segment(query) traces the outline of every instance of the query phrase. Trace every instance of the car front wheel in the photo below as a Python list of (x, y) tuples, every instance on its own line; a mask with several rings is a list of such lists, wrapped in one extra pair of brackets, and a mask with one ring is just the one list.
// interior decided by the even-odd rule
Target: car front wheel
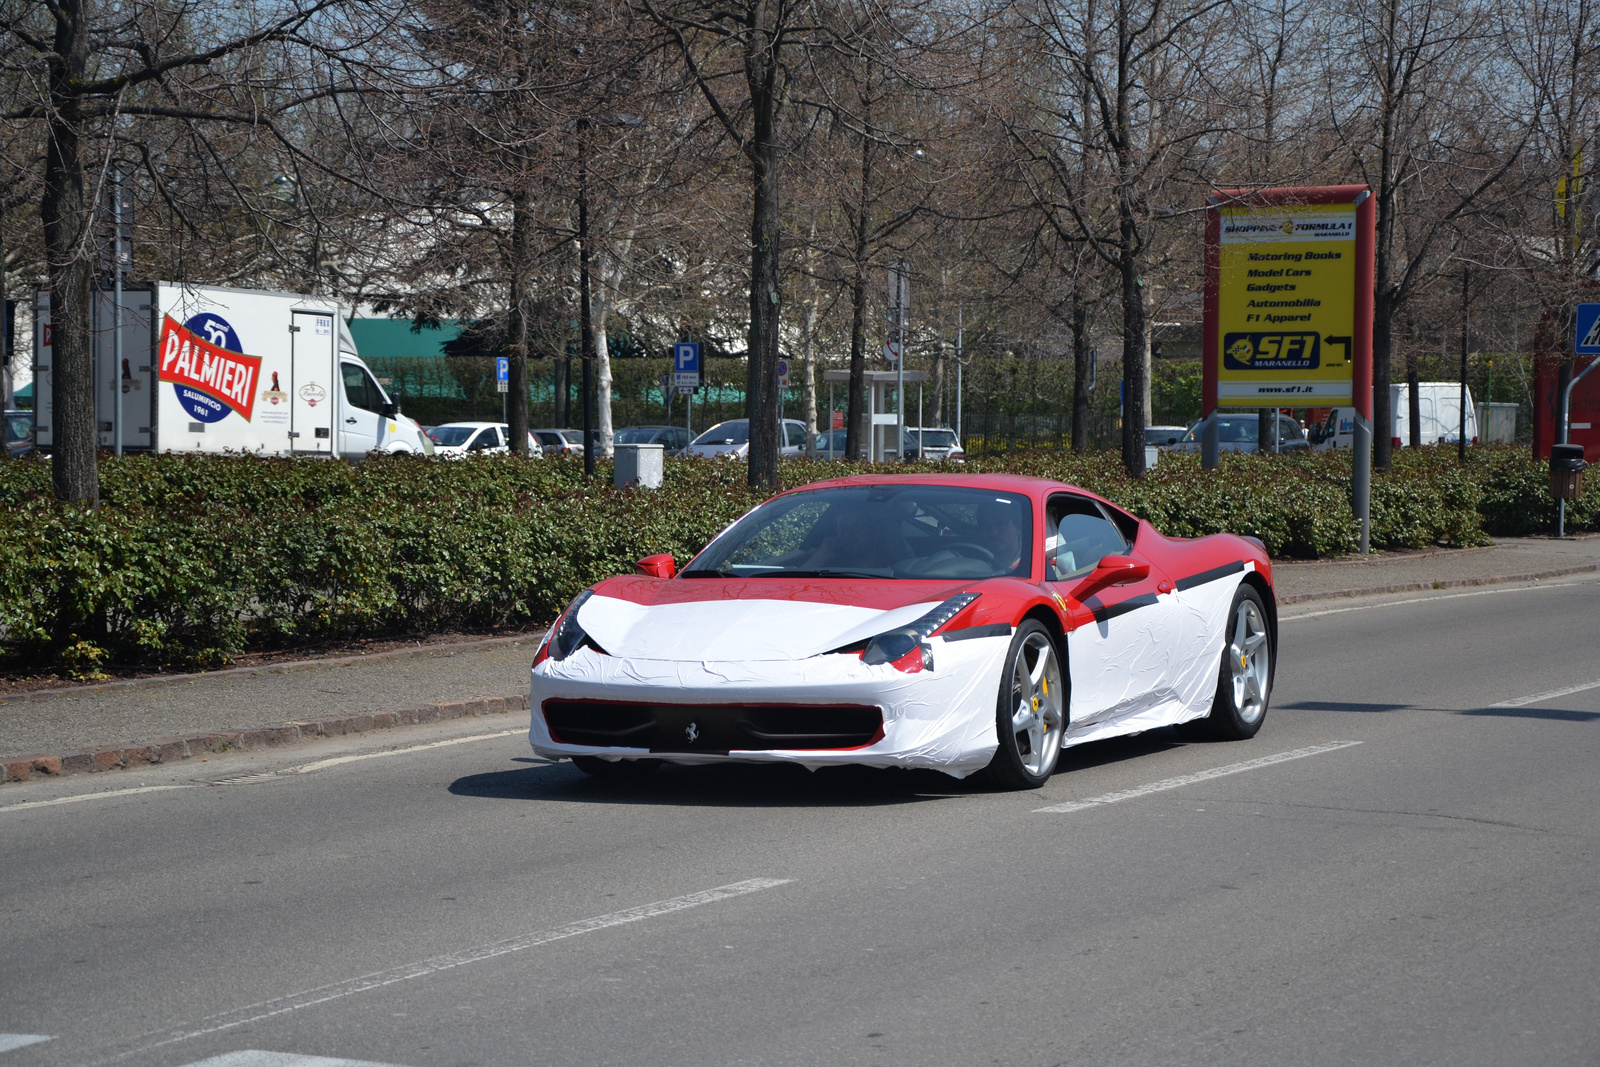
[(1067, 693), (1054, 641), (1046, 628), (1034, 619), (1024, 620), (1013, 638), (1002, 677), (997, 702), (998, 748), (987, 770), (990, 779), (1002, 788), (1017, 790), (1039, 788), (1051, 777), (1059, 758), (1068, 714)]

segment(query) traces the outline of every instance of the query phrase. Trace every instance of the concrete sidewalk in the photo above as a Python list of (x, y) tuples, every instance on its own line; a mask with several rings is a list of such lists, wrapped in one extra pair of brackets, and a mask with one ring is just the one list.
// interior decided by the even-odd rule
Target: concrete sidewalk
[[(277, 744), (384, 727), (526, 708), (527, 672), (539, 637), (527, 635), (392, 652), (88, 686), (0, 699), (0, 781), (50, 774), (108, 769), (185, 758), (194, 752)], [(1320, 599), (1555, 577), (1600, 569), (1600, 535), (1559, 541), (1546, 538), (1508, 539), (1490, 548), (1389, 554), (1360, 559), (1275, 565), (1280, 601), (1286, 604)]]

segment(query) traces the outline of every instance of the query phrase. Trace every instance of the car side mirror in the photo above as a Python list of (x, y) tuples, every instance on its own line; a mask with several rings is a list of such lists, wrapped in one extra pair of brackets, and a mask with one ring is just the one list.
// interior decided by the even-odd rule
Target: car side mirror
[(397, 416), (400, 412), (399, 403), (394, 401), (391, 401), (381, 404), (379, 413), (382, 417), (391, 419)]
[(670, 554), (657, 554), (640, 559), (636, 564), (636, 572), (642, 575), (654, 577), (660, 579), (672, 579), (676, 573), (676, 566), (674, 557)]
[(1081, 600), (1099, 589), (1131, 584), (1144, 580), (1149, 576), (1150, 566), (1147, 561), (1124, 555), (1108, 555), (1103, 557), (1075, 591), (1077, 598)]

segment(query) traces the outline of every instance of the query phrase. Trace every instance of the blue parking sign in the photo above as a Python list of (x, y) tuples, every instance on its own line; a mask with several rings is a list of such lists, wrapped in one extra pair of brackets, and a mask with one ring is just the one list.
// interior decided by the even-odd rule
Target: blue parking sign
[(509, 357), (496, 357), (496, 380), (499, 382), (509, 382)]
[(700, 347), (698, 342), (676, 342), (673, 349), (674, 365), (674, 385), (678, 387), (694, 387), (700, 385)]
[(1600, 303), (1579, 303), (1576, 309), (1575, 338), (1575, 354), (1600, 354)]

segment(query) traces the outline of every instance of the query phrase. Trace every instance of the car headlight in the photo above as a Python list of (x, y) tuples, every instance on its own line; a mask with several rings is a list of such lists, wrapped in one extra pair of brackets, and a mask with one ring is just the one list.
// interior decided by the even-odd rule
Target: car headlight
[(560, 662), (575, 652), (583, 643), (587, 636), (578, 622), (578, 613), (582, 606), (592, 595), (592, 591), (586, 590), (577, 596), (562, 615), (548, 641), (549, 657)]
[(936, 630), (947, 623), (979, 597), (977, 593), (964, 593), (948, 599), (909, 625), (884, 632), (870, 639), (862, 655), (862, 662), (867, 665), (890, 664), (907, 673), (933, 669), (932, 649), (925, 641)]

